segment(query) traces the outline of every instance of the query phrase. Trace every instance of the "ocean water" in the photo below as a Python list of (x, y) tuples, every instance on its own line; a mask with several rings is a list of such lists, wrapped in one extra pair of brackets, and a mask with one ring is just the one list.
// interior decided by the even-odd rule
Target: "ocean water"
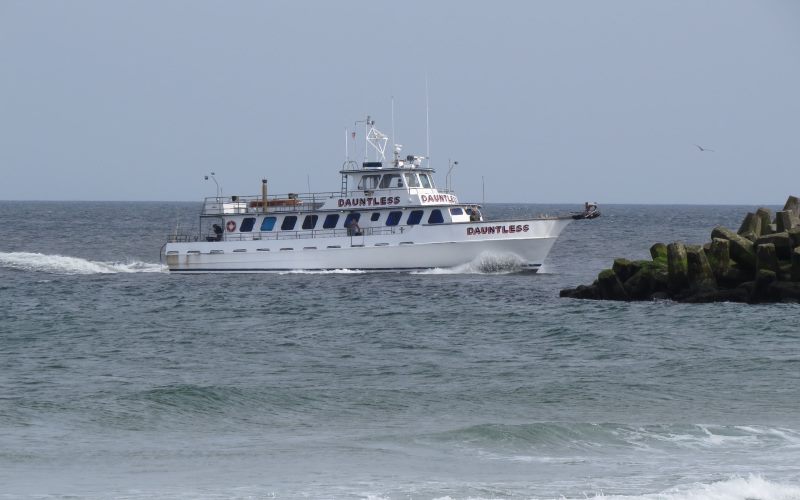
[[(229, 498), (444, 499), (612, 498), (635, 499), (800, 499), (800, 305), (762, 305), (593, 302), (558, 298), (559, 289), (588, 283), (616, 257), (645, 258), (654, 241), (704, 243), (716, 224), (737, 228), (749, 206), (602, 206), (603, 218), (568, 225), (539, 275), (520, 273), (491, 261), (419, 273), (293, 273), (250, 275), (169, 275), (159, 265), (159, 250), (172, 228), (196, 226), (197, 203), (66, 203), (0, 202), (0, 410), (0, 498), (225, 499)], [(497, 217), (564, 212), (577, 206), (488, 205), (485, 215)]]

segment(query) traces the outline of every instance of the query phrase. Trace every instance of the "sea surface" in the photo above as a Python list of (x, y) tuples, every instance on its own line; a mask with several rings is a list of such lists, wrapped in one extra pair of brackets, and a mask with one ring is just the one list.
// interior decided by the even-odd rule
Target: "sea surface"
[[(602, 218), (569, 224), (539, 274), (518, 273), (489, 259), (455, 268), (416, 273), (363, 273), (351, 271), (246, 275), (170, 275), (160, 266), (159, 249), (178, 223), (185, 230), (197, 225), (198, 203), (0, 202), (0, 498), (85, 499), (259, 499), (263, 498), (400, 499), (800, 499), (800, 305), (758, 305), (595, 302), (558, 298), (559, 289), (588, 283), (616, 257), (645, 258), (654, 241), (703, 243), (718, 223), (736, 229), (750, 206), (601, 206)], [(570, 211), (579, 206), (487, 205), (485, 215), (496, 218)]]

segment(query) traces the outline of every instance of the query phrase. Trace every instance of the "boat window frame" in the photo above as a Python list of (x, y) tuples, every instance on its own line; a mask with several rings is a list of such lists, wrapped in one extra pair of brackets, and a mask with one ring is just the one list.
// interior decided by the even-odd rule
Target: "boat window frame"
[(381, 213), (379, 212), (373, 212), (371, 215), (370, 220), (371, 222), (375, 222), (379, 220), (381, 215)]
[(451, 207), (449, 210), (451, 215), (454, 216), (459, 216), (464, 214), (464, 210), (460, 207)]
[(394, 186), (390, 186), (394, 180), (394, 179), (398, 179), (398, 185), (395, 187), (403, 187), (402, 182), (403, 184), (403, 179), (401, 175), (396, 173), (387, 173), (382, 176), (379, 187), (381, 189), (390, 189)]
[(419, 173), (418, 176), (423, 188), (428, 189), (433, 189), (434, 187), (432, 181), (432, 179), (425, 173)]
[(388, 226), (395, 226), (399, 225), (403, 212), (399, 210), (395, 211), (390, 211), (386, 218), (385, 225)]
[(260, 232), (269, 232), (274, 230), (275, 225), (277, 221), (277, 217), (273, 216), (265, 216), (262, 220), (260, 227)]
[[(380, 183), (381, 179), (381, 174), (364, 174), (359, 180), (358, 184), (357, 189), (362, 190), (372, 190), (377, 189)], [(371, 185), (367, 185), (367, 180), (371, 180), (375, 182), (368, 183)]]
[[(318, 222), (318, 218), (319, 218), (317, 214), (310, 214), (305, 217), (301, 226), (303, 230), (314, 230)], [(307, 228), (307, 223), (310, 219), (313, 222)]]
[(418, 177), (415, 172), (405, 172), (403, 177), (405, 181), (406, 186), (410, 188), (418, 188), (422, 187)]
[(357, 224), (360, 220), (361, 212), (350, 212), (345, 218), (342, 227), (348, 229), (352, 222), (355, 221)]
[[(428, 218), (427, 221), (428, 224), (440, 224), (444, 223), (444, 218), (442, 213), (440, 209), (433, 209), (430, 213)], [(438, 214), (438, 218), (437, 216), (434, 220), (434, 214)]]
[(239, 232), (252, 232), (255, 225), (256, 217), (247, 217), (243, 218), (239, 227)]
[(325, 216), (323, 223), (323, 229), (334, 229), (337, 227), (340, 216), (340, 213), (332, 213)]
[(424, 210), (418, 209), (420, 210), (411, 210), (406, 220), (406, 225), (418, 225), (421, 221), (424, 214)]
[[(283, 219), (281, 225), (281, 231), (293, 231), (297, 223), (297, 215), (286, 215)], [(289, 221), (291, 221), (290, 226)]]

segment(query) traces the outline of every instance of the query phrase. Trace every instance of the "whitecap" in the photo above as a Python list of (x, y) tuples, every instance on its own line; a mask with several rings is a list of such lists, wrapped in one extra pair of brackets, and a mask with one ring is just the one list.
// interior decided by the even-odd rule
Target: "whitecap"
[(81, 258), (58, 255), (24, 252), (11, 252), (9, 253), (0, 253), (0, 267), (28, 271), (74, 275), (129, 273), (144, 273), (161, 272), (165, 269), (159, 264), (136, 261), (124, 262), (110, 262), (92, 261)]

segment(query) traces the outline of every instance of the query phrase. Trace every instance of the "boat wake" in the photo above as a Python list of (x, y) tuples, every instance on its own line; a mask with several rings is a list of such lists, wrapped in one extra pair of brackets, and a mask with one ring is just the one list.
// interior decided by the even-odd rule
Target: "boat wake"
[(485, 253), (472, 260), (471, 262), (448, 268), (437, 268), (414, 272), (411, 274), (431, 274), (435, 275), (458, 274), (509, 274), (527, 271), (522, 260), (518, 256), (511, 254), (493, 254)]
[(278, 272), (277, 274), (285, 275), (288, 274), (363, 274), (367, 272), (363, 270), (347, 269), (333, 269), (331, 270), (295, 270)]
[(7, 268), (20, 270), (69, 275), (109, 274), (122, 273), (145, 273), (162, 272), (166, 269), (159, 264), (135, 261), (127, 262), (98, 262), (75, 257), (24, 252), (16, 252), (4, 253), (0, 252), (0, 268)]

